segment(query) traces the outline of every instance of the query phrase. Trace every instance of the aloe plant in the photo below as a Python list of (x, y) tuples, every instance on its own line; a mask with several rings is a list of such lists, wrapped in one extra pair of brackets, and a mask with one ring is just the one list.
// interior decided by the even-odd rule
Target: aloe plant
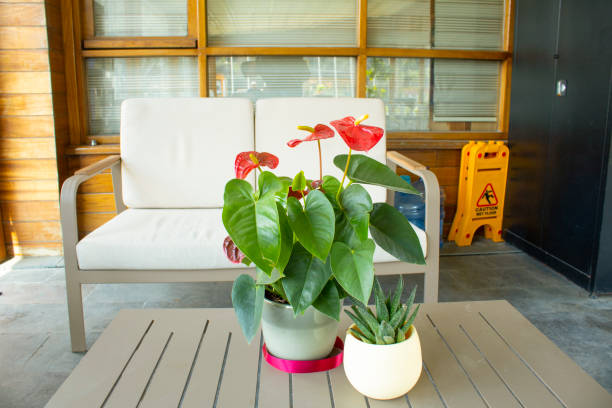
[(416, 306), (409, 316), (409, 313), (412, 308), (415, 297), (417, 287), (415, 286), (410, 293), (408, 301), (405, 305), (400, 304), (401, 297), (403, 290), (403, 280), (401, 275), (393, 293), (386, 296), (377, 278), (374, 287), (375, 306), (376, 314), (359, 300), (353, 299), (352, 312), (345, 310), (356, 325), (357, 329), (351, 328), (350, 331), (356, 338), (366, 343), (382, 345), (399, 343), (405, 340), (406, 335), (415, 319), (420, 306)]

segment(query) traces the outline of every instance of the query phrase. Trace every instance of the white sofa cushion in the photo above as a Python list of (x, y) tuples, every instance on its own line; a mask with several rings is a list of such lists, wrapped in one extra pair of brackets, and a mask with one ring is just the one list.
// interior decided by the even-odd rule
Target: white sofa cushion
[[(292, 149), (286, 145), (289, 140), (306, 137), (309, 133), (296, 129), (297, 125), (313, 126), (319, 123), (329, 125), (330, 121), (352, 116), (358, 118), (367, 113), (370, 117), (363, 124), (385, 128), (385, 119), (384, 104), (380, 99), (350, 98), (272, 98), (258, 100), (256, 104), (255, 133), (255, 150), (273, 153), (281, 160), (274, 174), (292, 177), (303, 169), (308, 179), (319, 179), (319, 173), (317, 142), (305, 142)], [(348, 147), (337, 132), (333, 138), (322, 140), (323, 175), (332, 175), (340, 179), (343, 172), (333, 164), (333, 159), (337, 154), (348, 154)], [(386, 163), (386, 134), (370, 152), (353, 152), (357, 154), (365, 154), (383, 163)], [(386, 189), (374, 186), (366, 186), (374, 202), (386, 202)]]
[[(254, 150), (253, 129), (253, 107), (249, 99), (229, 98), (158, 98), (154, 99), (129, 99), (123, 102), (121, 109), (121, 144), (123, 200), (129, 208), (209, 208), (222, 206), (225, 182), (234, 177), (234, 162), (237, 152)], [(254, 182), (254, 175), (250, 175), (249, 181)]]
[[(77, 245), (76, 250), (79, 267), (83, 270), (128, 270), (132, 269), (171, 270), (210, 269), (244, 267), (244, 264), (234, 264), (228, 261), (222, 249), (222, 243), (227, 234), (222, 223), (221, 208), (209, 209), (130, 209), (126, 210), (82, 239)], [(389, 262), (397, 260), (377, 246), (374, 256), (374, 262)], [(414, 226), (425, 253), (426, 247), (426, 233)]]
[(146, 269), (157, 270), (206, 269), (244, 267), (244, 264), (234, 264), (228, 261), (222, 248), (223, 241), (227, 234), (223, 226), (220, 207), (212, 209), (128, 209), (83, 238), (76, 247), (78, 261), (80, 269)]

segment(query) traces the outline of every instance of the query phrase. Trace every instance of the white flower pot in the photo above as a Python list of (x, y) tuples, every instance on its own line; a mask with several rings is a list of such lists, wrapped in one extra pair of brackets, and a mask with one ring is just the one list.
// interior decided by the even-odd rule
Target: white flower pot
[[(412, 326), (405, 341), (396, 344), (386, 345), (367, 344), (359, 340), (347, 331), (344, 353), (344, 369), (348, 379), (355, 389), (366, 396), (375, 399), (386, 400), (401, 397), (413, 388), (420, 376), (422, 368), (422, 358), (420, 342), (416, 329)], [(350, 328), (356, 328), (354, 324)]]
[(264, 341), (269, 352), (276, 357), (289, 360), (314, 360), (327, 357), (333, 349), (338, 330), (339, 322), (310, 307), (302, 314), (295, 316), (293, 309), (290, 305), (281, 304), (265, 299), (263, 308), (262, 329)]

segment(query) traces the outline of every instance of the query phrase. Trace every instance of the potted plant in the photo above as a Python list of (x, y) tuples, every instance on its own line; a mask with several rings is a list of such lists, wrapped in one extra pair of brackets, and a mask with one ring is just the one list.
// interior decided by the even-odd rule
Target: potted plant
[[(337, 155), (333, 163), (343, 171), (342, 181), (322, 173), (321, 141), (335, 136), (334, 130), (321, 123), (314, 127), (302, 126), (297, 128), (309, 132), (306, 138), (290, 140), (287, 144), (292, 148), (308, 141), (316, 141), (319, 153), (319, 179), (308, 179), (302, 170), (292, 178), (277, 176), (261, 167), (276, 168), (279, 161), (273, 154), (255, 151), (238, 153), (235, 163), (236, 178), (227, 182), (224, 193), (223, 222), (229, 235), (224, 242), (224, 250), (231, 261), (256, 266), (256, 277), (244, 273), (235, 280), (232, 290), (232, 302), (246, 340), (251, 341), (258, 329), (263, 316), (262, 330), (267, 349), (273, 356), (293, 360), (310, 360), (325, 357), (333, 348), (343, 298), (350, 296), (364, 303), (368, 302), (374, 279), (373, 255), (376, 243), (401, 261), (424, 264), (424, 257), (417, 237), (409, 222), (393, 207), (385, 203), (373, 203), (363, 184), (379, 185), (396, 191), (419, 194), (416, 190), (385, 165), (364, 155), (353, 155), (353, 151), (369, 151), (382, 137), (384, 132), (381, 128), (363, 125), (366, 115), (359, 119), (348, 117), (330, 122), (349, 147), (348, 155)], [(243, 179), (256, 168), (259, 172), (256, 188)]]
[[(400, 300), (403, 289), (403, 281), (401, 276), (392, 296), (385, 296), (377, 279), (375, 287), (375, 313), (358, 300), (354, 300), (353, 312), (346, 311), (354, 323), (347, 331), (344, 354), (344, 370), (349, 381), (360, 393), (375, 399), (393, 399), (406, 394), (418, 381), (422, 368), (422, 359), (420, 343), (417, 331), (412, 324), (416, 317), (419, 305), (410, 313), (415, 297), (416, 285), (413, 289), (406, 304), (401, 306)], [(375, 377), (370, 373), (376, 373)]]

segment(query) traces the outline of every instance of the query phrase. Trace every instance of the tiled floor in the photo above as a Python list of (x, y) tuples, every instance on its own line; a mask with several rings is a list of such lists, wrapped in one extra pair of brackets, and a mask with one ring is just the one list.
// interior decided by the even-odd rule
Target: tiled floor
[[(440, 262), (440, 301), (507, 299), (522, 313), (607, 389), (612, 393), (612, 297), (589, 298), (588, 294), (545, 266), (506, 244), (490, 244), (483, 240), (466, 249), (446, 244)], [(19, 407), (36, 408), (44, 405), (82, 357), (69, 351), (69, 344), (62, 263), (60, 258), (32, 258), (10, 261), (0, 266), (0, 350), (0, 408)], [(231, 282), (190, 284), (87, 285), (84, 290), (86, 325), (90, 346), (120, 309), (150, 307), (230, 307)], [(393, 286), (396, 276), (381, 277), (382, 286)], [(422, 287), (422, 277), (411, 276), (409, 281)]]

